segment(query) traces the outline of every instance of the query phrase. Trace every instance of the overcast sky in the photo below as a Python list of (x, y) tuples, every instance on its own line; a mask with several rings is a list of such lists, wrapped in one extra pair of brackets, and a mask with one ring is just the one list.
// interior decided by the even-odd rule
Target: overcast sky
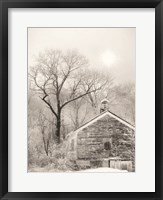
[(135, 82), (136, 49), (135, 45), (136, 41), (136, 28), (28, 28), (28, 62), (30, 67), (33, 64), (34, 58), (38, 53), (50, 48), (63, 50), (75, 49), (88, 58), (90, 62), (92, 67), (100, 69), (105, 68), (114, 76), (117, 83), (122, 83), (126, 82), (131, 81)]

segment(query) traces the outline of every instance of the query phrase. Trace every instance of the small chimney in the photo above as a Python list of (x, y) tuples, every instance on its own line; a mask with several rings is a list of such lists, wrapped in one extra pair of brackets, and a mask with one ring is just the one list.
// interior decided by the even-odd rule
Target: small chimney
[(107, 99), (103, 99), (101, 102), (100, 113), (104, 112), (104, 111), (108, 110), (109, 101)]

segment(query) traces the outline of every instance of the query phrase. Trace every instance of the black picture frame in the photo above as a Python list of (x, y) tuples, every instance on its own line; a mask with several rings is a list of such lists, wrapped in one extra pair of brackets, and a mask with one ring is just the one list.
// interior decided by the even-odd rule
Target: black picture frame
[[(3, 199), (73, 199), (101, 199), (105, 198), (110, 199), (140, 199), (159, 200), (163, 199), (163, 190), (161, 190), (163, 185), (163, 149), (162, 147), (163, 143), (162, 118), (163, 108), (162, 97), (163, 81), (162, 83), (163, 75), (163, 71), (162, 67), (163, 57), (163, 4), (162, 0), (0, 0), (0, 61), (0, 198)], [(53, 192), (49, 193), (45, 192), (40, 193), (36, 192), (8, 192), (8, 145), (8, 98), (8, 73), (10, 69), (8, 67), (8, 8), (155, 8), (155, 79), (155, 145), (156, 143), (155, 152), (155, 192), (116, 192), (118, 193), (111, 192), (99, 193), (101, 192), (91, 193), (81, 192), (83, 193), (69, 192), (61, 193), (57, 192)]]

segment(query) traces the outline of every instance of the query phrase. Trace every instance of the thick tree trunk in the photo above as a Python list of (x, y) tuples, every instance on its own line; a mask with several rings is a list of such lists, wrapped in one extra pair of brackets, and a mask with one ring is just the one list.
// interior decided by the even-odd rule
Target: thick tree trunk
[(57, 142), (60, 143), (61, 141), (60, 128), (61, 130), (61, 110), (59, 96), (57, 96), (57, 103), (58, 101), (57, 105), (57, 109), (58, 113), (57, 111), (57, 117), (56, 130)]
[(61, 122), (61, 118), (62, 117), (58, 116), (56, 126), (56, 133), (57, 139), (57, 143), (60, 143), (61, 139), (60, 141), (61, 138), (60, 137), (60, 132)]

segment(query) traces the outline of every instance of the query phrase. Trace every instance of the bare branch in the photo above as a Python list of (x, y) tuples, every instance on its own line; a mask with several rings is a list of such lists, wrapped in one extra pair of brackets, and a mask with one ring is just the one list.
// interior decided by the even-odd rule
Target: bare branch
[(71, 99), (64, 103), (63, 104), (61, 107), (62, 108), (71, 102), (72, 102), (80, 98), (84, 97), (84, 96), (96, 91), (100, 90), (102, 87), (101, 85), (99, 88), (89, 91), (90, 88), (89, 87), (87, 92), (80, 95), (72, 99)]
[(46, 97), (49, 95), (45, 94), (46, 95), (42, 98), (43, 97), (40, 97), (42, 101), (44, 101), (48, 106), (52, 112), (56, 117), (57, 119), (58, 116), (56, 112), (54, 110), (52, 106), (46, 99)]

